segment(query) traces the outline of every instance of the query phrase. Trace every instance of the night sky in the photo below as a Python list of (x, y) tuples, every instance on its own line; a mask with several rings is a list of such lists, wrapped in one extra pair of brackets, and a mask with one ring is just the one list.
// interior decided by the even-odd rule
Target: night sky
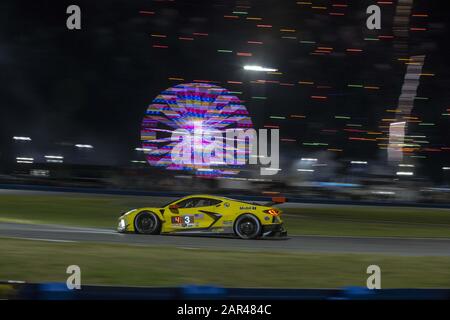
[[(450, 165), (450, 93), (447, 10), (436, 1), (414, 1), (406, 50), (402, 56), (394, 48), (397, 38), (391, 38), (397, 1), (380, 3), (382, 14), (382, 30), (367, 30), (365, 8), (377, 1), (223, 1), (46, 1), (31, 1), (2, 1), (0, 5), (0, 48), (1, 88), (0, 148), (2, 157), (16, 157), (11, 136), (29, 136), (33, 138), (29, 153), (34, 156), (61, 151), (64, 143), (84, 143), (96, 146), (89, 160), (100, 164), (124, 164), (137, 157), (134, 148), (140, 146), (140, 127), (146, 108), (161, 91), (177, 84), (198, 81), (209, 81), (236, 93), (244, 102), (257, 128), (279, 127), (282, 140), (281, 153), (283, 157), (299, 157), (326, 151), (333, 159), (384, 160), (386, 152), (374, 137), (384, 137), (382, 119), (393, 117), (386, 110), (396, 108), (406, 70), (403, 58), (419, 54), (427, 55), (417, 96), (425, 99), (416, 100), (412, 114), (421, 121), (410, 125), (410, 134), (425, 135), (428, 142), (413, 154), (427, 157), (419, 159), (424, 173), (438, 180), (441, 167)], [(82, 30), (70, 31), (66, 29), (66, 7), (70, 4), (80, 5), (82, 12)], [(243, 65), (259, 65), (277, 68), (280, 73), (272, 74), (243, 71)]]

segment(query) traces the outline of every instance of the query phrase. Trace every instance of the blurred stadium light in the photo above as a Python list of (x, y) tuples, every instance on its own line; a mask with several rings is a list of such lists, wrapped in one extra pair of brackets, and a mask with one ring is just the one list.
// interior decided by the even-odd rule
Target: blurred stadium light
[(16, 162), (19, 163), (32, 163), (34, 162), (34, 158), (28, 157), (16, 157)]
[(94, 147), (92, 145), (86, 144), (75, 144), (75, 147), (80, 148), (93, 149)]
[(24, 141), (31, 141), (32, 139), (30, 137), (18, 136), (13, 136), (13, 140)]
[(138, 147), (134, 149), (136, 150), (135, 151), (149, 152), (153, 149), (149, 148), (142, 148)]
[(244, 68), (244, 70), (250, 71), (267, 72), (275, 72), (279, 70), (274, 68), (269, 68), (256, 65), (245, 65)]
[(396, 175), (403, 176), (412, 176), (415, 174), (412, 172), (403, 171), (400, 171), (396, 172)]

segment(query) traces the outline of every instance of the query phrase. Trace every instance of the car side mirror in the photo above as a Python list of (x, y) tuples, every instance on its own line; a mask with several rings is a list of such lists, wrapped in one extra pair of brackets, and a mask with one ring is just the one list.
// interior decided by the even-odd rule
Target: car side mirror
[(175, 204), (171, 205), (170, 204), (169, 209), (173, 212), (178, 212), (179, 206)]

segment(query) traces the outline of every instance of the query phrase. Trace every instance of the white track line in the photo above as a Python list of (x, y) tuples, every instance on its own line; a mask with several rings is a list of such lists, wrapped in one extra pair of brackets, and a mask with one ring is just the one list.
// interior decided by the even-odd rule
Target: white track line
[(0, 230), (4, 230), (27, 231), (35, 231), (53, 233), (76, 233), (97, 234), (117, 234), (117, 231), (100, 229), (99, 230), (91, 229), (67, 229), (63, 227), (63, 228), (59, 229), (58, 227), (50, 228), (33, 228), (35, 227), (27, 228), (16, 227), (13, 227), (9, 228), (0, 228)]
[(40, 238), (35, 238), (17, 237), (6, 237), (9, 238), (24, 240), (38, 241), (53, 242), (70, 243), (77, 243), (77, 241), (67, 240), (50, 239)]

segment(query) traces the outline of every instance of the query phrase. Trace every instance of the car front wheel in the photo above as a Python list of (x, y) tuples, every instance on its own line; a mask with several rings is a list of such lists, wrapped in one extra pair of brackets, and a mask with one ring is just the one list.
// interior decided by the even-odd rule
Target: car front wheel
[(161, 229), (161, 223), (158, 217), (152, 212), (147, 211), (143, 211), (138, 214), (135, 218), (134, 222), (135, 228), (136, 233), (145, 234), (159, 234)]
[(245, 214), (237, 218), (234, 228), (236, 235), (243, 239), (254, 239), (260, 236), (262, 228), (260, 222), (256, 216), (249, 214)]

